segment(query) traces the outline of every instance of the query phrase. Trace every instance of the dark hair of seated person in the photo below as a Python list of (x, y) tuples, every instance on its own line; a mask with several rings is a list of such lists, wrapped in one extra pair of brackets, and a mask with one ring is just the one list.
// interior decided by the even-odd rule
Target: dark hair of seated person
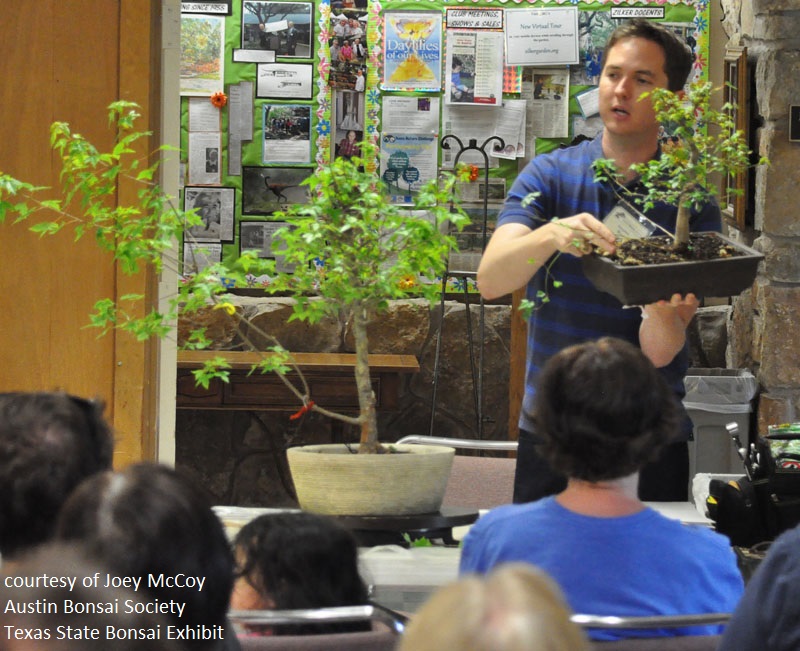
[[(231, 605), (232, 609), (310, 609), (341, 606), (364, 605), (368, 603), (368, 590), (359, 573), (357, 541), (350, 532), (328, 517), (300, 512), (261, 515), (245, 525), (236, 535), (233, 546), (237, 564), (237, 578)], [(369, 621), (320, 625), (277, 626), (270, 634), (294, 634), (323, 633), (370, 630)]]
[(678, 432), (679, 414), (675, 397), (661, 374), (635, 346), (619, 339), (605, 337), (598, 340), (569, 347), (548, 363), (539, 377), (534, 409), (537, 432), (541, 438), (541, 452), (555, 470), (569, 477), (591, 482), (615, 479), (631, 475), (648, 462), (656, 458), (663, 446), (675, 439)]
[[(205, 492), (194, 482), (168, 467), (153, 463), (140, 463), (129, 466), (122, 471), (102, 473), (82, 483), (65, 504), (58, 519), (57, 539), (79, 541), (91, 556), (110, 566), (118, 576), (142, 578), (142, 586), (151, 596), (164, 601), (173, 600), (186, 605), (182, 616), (170, 614), (170, 623), (180, 627), (225, 626), (230, 594), (233, 583), (233, 554), (221, 523), (213, 511)], [(205, 580), (202, 590), (188, 586), (147, 585), (150, 575), (201, 577)], [(218, 641), (190, 640), (185, 646), (198, 649), (222, 647)], [(225, 631), (226, 637), (235, 637), (232, 631)]]
[(5, 561), (52, 538), (58, 512), (68, 495), (81, 481), (94, 474), (111, 468), (113, 453), (113, 437), (109, 426), (103, 417), (103, 401), (91, 401), (61, 392), (11, 392), (0, 394), (0, 551)]
[[(112, 570), (86, 557), (85, 552), (77, 545), (61, 543), (46, 543), (17, 556), (13, 562), (4, 565), (0, 574), (0, 641), (2, 651), (106, 651), (179, 651), (183, 649), (179, 642), (169, 639), (166, 632), (167, 622), (163, 615), (149, 612), (145, 607), (135, 607), (149, 600), (146, 596), (125, 588), (107, 587), (101, 578), (96, 586), (90, 581), (98, 571), (102, 577)], [(42, 575), (56, 578), (75, 577), (74, 586), (59, 582), (34, 583)], [(118, 604), (117, 610), (94, 607), (94, 605)], [(159, 637), (149, 634), (157, 629)], [(28, 631), (32, 639), (25, 639)], [(15, 584), (14, 579), (20, 579), (21, 583)]]

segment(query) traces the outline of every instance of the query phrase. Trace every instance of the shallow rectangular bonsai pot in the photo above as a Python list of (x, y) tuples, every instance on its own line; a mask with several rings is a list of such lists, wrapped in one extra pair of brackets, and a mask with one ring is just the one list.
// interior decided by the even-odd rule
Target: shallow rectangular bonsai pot
[(623, 266), (603, 256), (594, 254), (582, 257), (583, 272), (596, 288), (612, 295), (625, 305), (642, 305), (669, 298), (676, 293), (682, 294), (693, 293), (699, 298), (735, 296), (752, 285), (757, 273), (758, 265), (764, 255), (717, 233), (721, 240), (741, 251), (743, 255), (707, 260), (697, 260), (635, 266)]

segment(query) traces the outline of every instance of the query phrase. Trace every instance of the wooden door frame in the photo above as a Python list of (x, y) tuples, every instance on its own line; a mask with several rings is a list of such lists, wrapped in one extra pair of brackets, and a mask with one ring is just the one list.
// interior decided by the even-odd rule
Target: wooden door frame
[[(115, 454), (115, 468), (143, 460), (154, 460), (156, 456), (158, 393), (159, 345), (156, 341), (137, 342), (128, 333), (114, 333), (114, 387), (112, 408), (114, 428), (118, 436)], [(151, 135), (138, 141), (137, 146), (143, 156), (153, 156), (160, 145), (161, 87), (161, 0), (120, 0), (119, 89), (118, 98), (137, 102), (141, 108), (139, 128), (149, 131)], [(132, 293), (144, 294), (144, 305), (139, 309), (142, 315), (158, 301), (158, 280), (152, 270), (147, 270), (136, 276), (125, 275), (117, 265), (115, 298)], [(120, 202), (135, 201), (137, 189), (135, 181), (120, 179), (117, 196)]]

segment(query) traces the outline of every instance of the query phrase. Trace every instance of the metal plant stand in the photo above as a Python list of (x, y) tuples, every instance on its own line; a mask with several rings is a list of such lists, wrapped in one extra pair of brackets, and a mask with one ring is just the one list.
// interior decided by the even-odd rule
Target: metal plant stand
[[(485, 328), (485, 306), (483, 297), (479, 295), (478, 339), (476, 357), (470, 302), (468, 278), (476, 278), (477, 270), (469, 270), (449, 269), (449, 264), (442, 278), (440, 303), (441, 317), (436, 336), (429, 435), (433, 437), (440, 372), (442, 334), (444, 326), (445, 306), (447, 279), (451, 277), (463, 279), (463, 289), (465, 308), (467, 339), (468, 345), (477, 438), (482, 441), (484, 433), (483, 394), (483, 355)], [(454, 141), (459, 147), (453, 163), (454, 170), (464, 152), (475, 151), (482, 155), (484, 172), (483, 185), (483, 201), (481, 243), (481, 251), (485, 250), (487, 242), (489, 166), (488, 145), (495, 140), (501, 150), (504, 146), (504, 140), (496, 135), (488, 138), (478, 147), (476, 139), (470, 139), (466, 147), (457, 136), (451, 134), (444, 137), (441, 143), (442, 149), (450, 149), (450, 141)]]

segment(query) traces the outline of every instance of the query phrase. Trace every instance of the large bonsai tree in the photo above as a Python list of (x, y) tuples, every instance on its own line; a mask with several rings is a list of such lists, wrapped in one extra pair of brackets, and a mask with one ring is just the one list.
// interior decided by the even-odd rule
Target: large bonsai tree
[(379, 451), (375, 399), (371, 386), (368, 358), (368, 323), (388, 306), (390, 300), (417, 294), (433, 302), (439, 297), (440, 283), (435, 279), (445, 273), (449, 251), (456, 245), (449, 232), (451, 227), (460, 229), (469, 219), (459, 209), (447, 207), (455, 177), (447, 176), (440, 185), (433, 181), (424, 186), (415, 199), (413, 211), (392, 203), (386, 187), (374, 171), (376, 147), (362, 142), (362, 156), (335, 159), (329, 166), (320, 167), (306, 182), (312, 196), (308, 203), (291, 206), (275, 216), (292, 224), (277, 233), (275, 249), (295, 271), (276, 275), (270, 286), (271, 291), (290, 292), (295, 300), (294, 318), (315, 322), (327, 315), (341, 316), (349, 326), (354, 339), (356, 358), (355, 376), (361, 413), (353, 419), (333, 414), (328, 414), (360, 426), (360, 452)]

